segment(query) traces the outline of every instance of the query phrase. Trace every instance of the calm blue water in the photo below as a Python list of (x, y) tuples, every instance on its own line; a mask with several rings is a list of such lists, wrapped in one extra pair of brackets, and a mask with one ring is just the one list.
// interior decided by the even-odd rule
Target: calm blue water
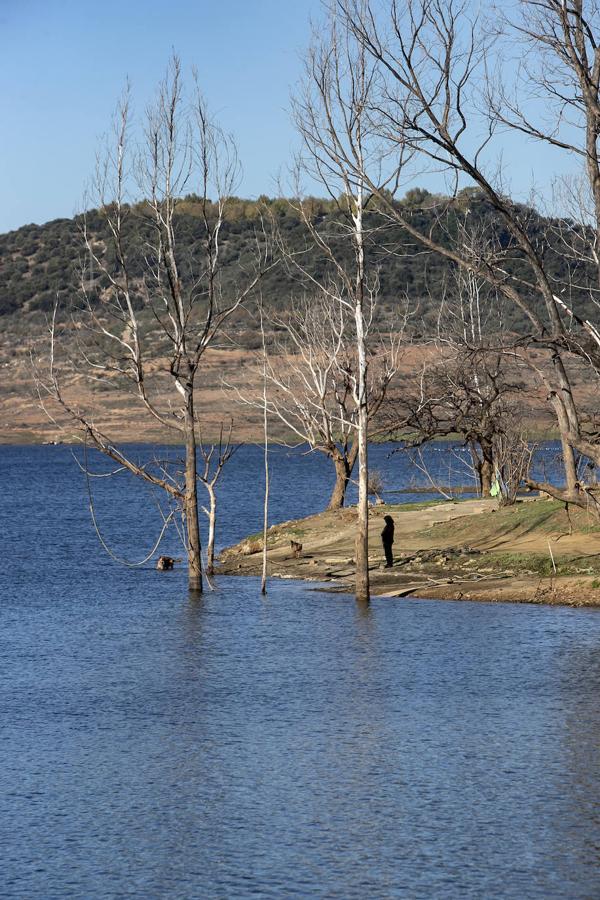
[[(288, 898), (597, 898), (600, 892), (600, 614), (594, 611), (488, 604), (374, 600), (366, 611), (349, 597), (318, 592), (304, 584), (273, 582), (264, 600), (253, 579), (223, 579), (199, 602), (188, 601), (184, 569), (168, 573), (118, 567), (100, 550), (89, 523), (84, 485), (66, 448), (0, 448), (4, 564), (0, 577), (0, 897), (5, 898)], [(135, 558), (151, 547), (156, 530), (154, 502), (123, 479), (95, 484), (99, 520), (117, 548)], [(329, 474), (325, 462), (282, 451), (274, 454), (273, 518), (288, 518), (320, 507)], [(222, 544), (260, 527), (260, 451), (241, 450), (224, 484)], [(400, 465), (379, 449), (381, 466), (402, 487)], [(179, 553), (175, 537), (163, 549)]]

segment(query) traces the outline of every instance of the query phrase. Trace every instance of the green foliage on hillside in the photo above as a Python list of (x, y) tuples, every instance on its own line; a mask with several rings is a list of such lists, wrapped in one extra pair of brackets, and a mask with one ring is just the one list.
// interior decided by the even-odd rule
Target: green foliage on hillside
[[(0, 236), (0, 315), (37, 310), (50, 311), (58, 295), (63, 303), (76, 302), (82, 270), (88, 263), (81, 231), (82, 218), (54, 220), (42, 226), (30, 225)], [(382, 314), (394, 311), (407, 295), (427, 330), (434, 325), (438, 300), (451, 281), (451, 262), (426, 251), (397, 226), (385, 221), (374, 205), (366, 223), (375, 230), (368, 249), (371, 263), (379, 269)], [(289, 249), (301, 252), (315, 273), (322, 275), (327, 265), (326, 260), (309, 246), (307, 235), (296, 210), (287, 199), (262, 197), (255, 201), (232, 197), (228, 205), (221, 238), (225, 290), (230, 279), (233, 284), (240, 266), (251, 265), (257, 230), (276, 227)], [(456, 199), (436, 197), (419, 188), (409, 191), (401, 203), (414, 226), (450, 246), (465, 218), (492, 234), (496, 246), (510, 250), (511, 238), (487, 202), (474, 189), (463, 190)], [(559, 292), (569, 269), (560, 249), (559, 231), (572, 226), (544, 219), (533, 210), (523, 207), (520, 211), (544, 257), (546, 266)], [(181, 252), (180, 267), (184, 281), (192, 278), (194, 256), (203, 235), (201, 199), (191, 194), (179, 202), (176, 224)], [(294, 274), (283, 264), (267, 273), (261, 285), (265, 303), (282, 310), (302, 288)], [(130, 208), (127, 220), (128, 244), (135, 249), (130, 258), (132, 276), (142, 279), (146, 263), (144, 245), (150, 227), (143, 204)], [(108, 266), (116, 266), (103, 216), (95, 210), (86, 214), (87, 227), (97, 251)], [(340, 228), (341, 215), (334, 200), (315, 198), (309, 202), (314, 220), (332, 235)], [(510, 256), (510, 272), (530, 281), (530, 275), (517, 248)], [(517, 307), (507, 309), (506, 328), (523, 331), (527, 323)], [(87, 288), (98, 293), (108, 286), (106, 277), (92, 270), (85, 273)], [(591, 303), (585, 290), (577, 300), (580, 312), (591, 313)], [(351, 250), (340, 235), (339, 247), (351, 263)], [(578, 272), (578, 284), (586, 283), (586, 273)]]

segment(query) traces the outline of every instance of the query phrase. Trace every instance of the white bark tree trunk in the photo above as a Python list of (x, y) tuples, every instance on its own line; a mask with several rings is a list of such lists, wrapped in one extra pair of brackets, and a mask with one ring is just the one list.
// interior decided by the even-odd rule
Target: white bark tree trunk
[(269, 480), (268, 437), (267, 389), (267, 362), (264, 327), (261, 307), (261, 329), (263, 352), (263, 423), (264, 445), (264, 464), (265, 482), (264, 495), (263, 530), (262, 573), (261, 592), (264, 596), (267, 592), (267, 548), (268, 526)]
[(364, 313), (365, 272), (363, 222), (363, 203), (362, 188), (359, 187), (356, 205), (355, 223), (355, 236), (357, 255), (355, 306), (354, 310), (357, 346), (358, 370), (357, 400), (358, 410), (358, 454), (359, 476), (358, 518), (355, 548), (356, 564), (356, 575), (355, 592), (357, 601), (365, 602), (369, 600), (370, 594), (368, 555), (368, 425), (367, 384), (367, 359)]
[(203, 591), (200, 532), (199, 525), (197, 487), (197, 453), (194, 414), (193, 395), (193, 388), (191, 384), (186, 392), (185, 427), (186, 449), (185, 484), (185, 517), (187, 537), (188, 572), (188, 586), (190, 591), (199, 593)]
[(207, 488), (209, 496), (208, 525), (209, 523), (207, 546), (207, 565), (206, 569), (207, 575), (212, 576), (214, 573), (215, 541), (217, 503), (215, 490), (212, 484), (208, 483)]

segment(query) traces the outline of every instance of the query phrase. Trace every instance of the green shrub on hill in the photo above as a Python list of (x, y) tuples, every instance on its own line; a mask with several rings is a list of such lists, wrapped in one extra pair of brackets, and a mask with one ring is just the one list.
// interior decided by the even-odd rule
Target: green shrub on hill
[[(45, 311), (51, 307), (57, 294), (65, 298), (77, 296), (81, 264), (87, 260), (81, 233), (82, 218), (54, 220), (41, 226), (30, 224), (0, 237), (0, 316), (23, 309)], [(438, 300), (451, 281), (451, 262), (425, 251), (398, 226), (383, 220), (374, 201), (366, 223), (377, 231), (367, 251), (380, 274), (380, 314), (390, 315), (407, 294), (422, 323), (416, 330), (424, 334), (436, 327)], [(221, 235), (224, 289), (235, 282), (239, 266), (251, 264), (256, 230), (271, 219), (291, 251), (302, 254), (319, 278), (326, 273), (327, 261), (307, 244), (307, 233), (291, 201), (264, 196), (255, 201), (234, 197), (228, 205)], [(475, 189), (465, 189), (453, 200), (414, 187), (400, 203), (415, 226), (448, 246), (455, 238), (467, 214), (493, 237), (498, 246), (510, 248), (512, 239), (490, 206)], [(203, 234), (201, 219), (204, 210), (200, 199), (191, 193), (180, 201), (176, 221), (179, 247), (183, 247), (181, 269), (183, 280), (191, 280), (192, 263)], [(567, 277), (566, 264), (558, 243), (560, 230), (533, 209), (518, 207), (532, 237), (543, 247), (547, 268), (559, 291), (561, 279)], [(130, 270), (135, 280), (143, 277), (146, 266), (145, 243), (153, 230), (144, 203), (130, 207), (125, 226), (130, 255)], [(284, 265), (268, 271), (261, 284), (265, 304), (282, 311), (302, 289)], [(117, 263), (103, 217), (97, 209), (86, 213), (87, 228), (95, 247), (110, 272), (117, 272)], [(340, 227), (340, 214), (334, 200), (310, 198), (307, 202), (316, 222), (332, 236), (339, 232), (341, 258), (345, 251), (345, 239)], [(583, 269), (574, 274), (581, 294), (572, 298), (583, 316), (594, 315), (595, 309), (586, 286), (589, 274)], [(525, 316), (513, 303), (505, 313), (505, 328), (522, 333), (527, 327)], [(93, 268), (85, 274), (91, 292), (104, 290), (110, 281)], [(516, 248), (510, 258), (511, 273), (530, 281), (528, 269)], [(208, 216), (214, 216), (214, 207), (209, 203)]]

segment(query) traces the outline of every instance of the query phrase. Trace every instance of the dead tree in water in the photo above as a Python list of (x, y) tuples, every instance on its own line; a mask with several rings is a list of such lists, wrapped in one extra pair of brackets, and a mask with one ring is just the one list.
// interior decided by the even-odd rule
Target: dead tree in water
[[(37, 374), (40, 395), (48, 411), (66, 428), (75, 428), (75, 434), (137, 477), (161, 489), (183, 512), (189, 588), (202, 591), (202, 570), (197, 488), (198, 420), (198, 376), (203, 356), (231, 317), (256, 286), (267, 264), (263, 244), (259, 244), (250, 271), (240, 268), (237, 283), (224, 285), (220, 235), (226, 209), (239, 177), (238, 157), (232, 140), (212, 120), (197, 85), (189, 96), (185, 94), (179, 60), (174, 57), (153, 105), (148, 109), (141, 146), (131, 146), (129, 135), (131, 117), (128, 96), (119, 104), (111, 143), (99, 160), (94, 181), (98, 213), (103, 222), (103, 234), (95, 233), (84, 215), (83, 236), (87, 258), (93, 262), (94, 273), (82, 272), (80, 302), (73, 312), (73, 327), (61, 335), (52, 327), (49, 365)], [(114, 436), (98, 424), (94, 406), (82, 407), (66, 384), (68, 365), (83, 379), (134, 397), (143, 411), (185, 447), (184, 472), (138, 463), (127, 449), (119, 449)], [(179, 238), (178, 203), (190, 189), (196, 193), (200, 238), (192, 254), (185, 254)], [(145, 199), (133, 207), (127, 200), (134, 190)]]
[(200, 434), (198, 444), (199, 452), (204, 464), (198, 472), (198, 477), (206, 489), (209, 497), (209, 506), (202, 508), (208, 520), (207, 558), (206, 567), (206, 574), (210, 576), (214, 574), (215, 546), (215, 541), (217, 517), (217, 496), (216, 487), (225, 466), (240, 446), (231, 443), (233, 427), (233, 420), (225, 437), (222, 423), (218, 442), (206, 446), (203, 442)]

